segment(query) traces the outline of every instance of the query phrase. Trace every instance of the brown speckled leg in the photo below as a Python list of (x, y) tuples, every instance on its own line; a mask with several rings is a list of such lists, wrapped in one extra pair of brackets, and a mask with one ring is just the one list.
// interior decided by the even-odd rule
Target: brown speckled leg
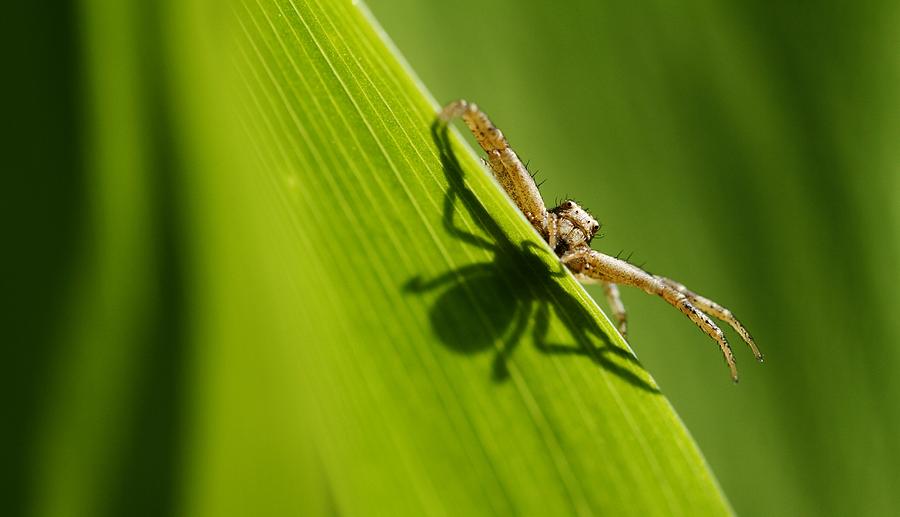
[(579, 277), (637, 287), (648, 293), (659, 296), (671, 305), (677, 308), (717, 343), (729, 368), (733, 382), (738, 382), (738, 375), (733, 353), (721, 329), (683, 294), (669, 284), (633, 265), (627, 262), (585, 247), (568, 252), (560, 260)]
[(513, 201), (532, 224), (544, 237), (548, 238), (548, 212), (536, 184), (517, 154), (512, 150), (503, 134), (477, 106), (464, 100), (457, 100), (445, 106), (439, 115), (440, 120), (446, 123), (457, 117), (462, 118), (488, 157), (488, 163), (496, 178)]
[(657, 278), (679, 292), (683, 294), (696, 306), (706, 313), (727, 323), (734, 329), (749, 346), (757, 360), (763, 362), (763, 356), (757, 347), (751, 335), (736, 317), (729, 310), (713, 301), (691, 291), (681, 284), (673, 280), (663, 277), (657, 276)]

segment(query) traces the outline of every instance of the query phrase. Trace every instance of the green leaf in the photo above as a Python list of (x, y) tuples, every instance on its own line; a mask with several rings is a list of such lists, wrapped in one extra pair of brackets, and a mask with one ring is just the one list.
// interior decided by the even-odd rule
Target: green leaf
[[(95, 238), (85, 256), (87, 281), (73, 296), (68, 345), (40, 441), (37, 514), (117, 514), (137, 506), (199, 515), (320, 513), (375, 514), (727, 514), (730, 510), (701, 455), (670, 405), (586, 292), (560, 265), (459, 137), (431, 128), (437, 106), (385, 41), (366, 12), (348, 2), (317, 0), (236, 2), (231, 10), (199, 1), (163, 3), (160, 7), (96, 0), (85, 2), (93, 182), (96, 188)], [(161, 489), (152, 482), (170, 477)]]
[[(826, 2), (813, 10), (775, 0), (752, 2), (636, 2), (573, 0), (564, 4), (535, 0), (425, 2), (410, 0), (369, 0), (369, 5), (430, 90), (442, 100), (463, 94), (483, 106), (540, 174), (548, 198), (570, 194), (594, 209), (606, 236), (594, 246), (609, 254), (624, 250), (653, 272), (674, 278), (728, 306), (747, 324), (767, 358), (759, 367), (730, 331), (742, 380), (735, 390), (718, 384), (719, 359), (692, 325), (660, 300), (626, 288), (621, 291), (629, 316), (629, 341), (687, 425), (739, 515), (893, 515), (900, 506), (900, 375), (900, 289), (896, 289), (900, 249), (900, 68), (897, 39), (898, 1)], [(600, 301), (600, 288), (587, 288)]]

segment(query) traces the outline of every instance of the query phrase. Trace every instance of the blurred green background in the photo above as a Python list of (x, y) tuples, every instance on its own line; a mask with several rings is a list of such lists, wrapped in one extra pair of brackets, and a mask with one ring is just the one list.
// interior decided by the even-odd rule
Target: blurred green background
[(671, 400), (696, 439), (737, 512), (746, 515), (888, 515), (900, 512), (900, 293), (900, 5), (896, 2), (720, 2), (704, 0), (638, 2), (575, 0), (563, 4), (523, 0), (428, 2), (409, 0), (369, 0), (370, 7), (426, 85), (441, 103), (461, 96), (480, 103), (543, 180), (542, 192), (551, 199), (571, 195), (593, 209), (606, 236), (593, 246), (608, 253), (633, 253), (632, 262), (681, 281), (731, 308), (750, 329), (768, 360), (758, 367), (747, 350), (735, 343), (742, 381), (736, 388), (725, 383), (720, 359), (703, 337), (667, 305), (630, 289), (622, 292), (630, 318), (630, 343)]
[[(900, 510), (900, 293), (900, 3), (887, 1), (858, 3), (593, 2), (574, 0), (563, 7), (536, 1), (454, 1), (372, 0), (370, 8), (439, 103), (462, 96), (480, 103), (539, 174), (547, 198), (571, 195), (593, 209), (607, 235), (594, 246), (612, 254), (623, 250), (650, 270), (677, 279), (733, 309), (750, 328), (768, 361), (756, 366), (747, 351), (736, 346), (743, 382), (731, 387), (719, 356), (701, 334), (665, 304), (628, 289), (623, 292), (631, 321), (630, 342), (694, 435), (737, 513), (748, 515), (891, 515)], [(58, 435), (78, 443), (65, 429), (40, 429), (50, 390), (61, 385), (70, 342), (137, 342), (109, 360), (74, 396), (109, 398), (89, 407), (54, 408), (86, 423), (104, 416), (89, 411), (123, 411), (123, 427), (98, 438), (115, 441), (121, 463), (105, 513), (158, 515), (176, 509), (182, 479), (158, 474), (180, 471), (181, 427), (189, 404), (181, 390), (188, 358), (182, 251), (188, 229), (178, 224), (179, 172), (158, 83), (130, 68), (130, 54), (166, 70), (160, 47), (171, 27), (150, 4), (127, 12), (128, 26), (83, 14), (101, 2), (25, 2), (8, 6), (3, 41), (7, 54), (7, 160), (1, 210), (7, 237), (3, 258), (5, 373), (2, 377), (4, 514), (16, 515), (31, 505), (36, 442)], [(84, 128), (100, 112), (100, 130), (140, 144), (91, 155)], [(96, 192), (87, 169), (100, 168), (110, 177), (130, 166), (154, 170), (133, 180), (105, 183), (115, 194)], [(83, 57), (101, 44), (114, 77), (99, 90), (85, 79), (94, 65)], [(142, 316), (112, 329), (94, 323), (115, 311)], [(89, 314), (72, 316), (66, 300), (88, 299)], [(116, 388), (128, 376), (127, 398)], [(113, 206), (96, 206), (95, 199), (116, 200)], [(118, 109), (95, 111), (102, 100)], [(89, 439), (81, 455), (94, 458)], [(96, 482), (80, 473), (81, 488)], [(135, 90), (147, 106), (132, 105)]]

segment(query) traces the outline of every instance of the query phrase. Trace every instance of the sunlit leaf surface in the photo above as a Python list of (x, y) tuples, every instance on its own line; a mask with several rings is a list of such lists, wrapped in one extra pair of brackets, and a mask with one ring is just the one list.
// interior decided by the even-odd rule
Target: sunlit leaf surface
[[(393, 515), (728, 514), (729, 507), (701, 455), (666, 399), (585, 291), (561, 267), (456, 134), (431, 129), (436, 105), (380, 37), (367, 14), (349, 2), (323, 0), (141, 3), (87, 0), (81, 4), (85, 151), (85, 239), (73, 255), (79, 272), (64, 295), (65, 304), (36, 427), (29, 505), (37, 515), (203, 515), (372, 514)], [(720, 363), (708, 376), (722, 390), (733, 390)]]

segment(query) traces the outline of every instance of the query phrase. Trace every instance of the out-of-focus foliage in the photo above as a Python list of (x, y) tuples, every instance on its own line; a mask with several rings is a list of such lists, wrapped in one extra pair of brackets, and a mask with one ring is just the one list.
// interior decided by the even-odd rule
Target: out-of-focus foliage
[(563, 4), (525, 0), (429, 2), (410, 0), (371, 0), (371, 7), (425, 82), (442, 102), (463, 95), (484, 107), (539, 174), (548, 197), (570, 194), (593, 208), (607, 236), (594, 245), (612, 254), (623, 250), (652, 271), (671, 276), (729, 306), (747, 323), (767, 357), (765, 366), (754, 365), (747, 350), (737, 349), (742, 384), (730, 387), (712, 345), (668, 306), (633, 291), (623, 292), (631, 317), (630, 341), (685, 420), (738, 512), (744, 515), (889, 515), (900, 509), (900, 302), (900, 39), (900, 4), (894, 1), (793, 3), (777, 2), (622, 2), (575, 0)]
[[(6, 365), (3, 436), (4, 515), (220, 515), (605, 513), (713, 515), (729, 513), (728, 504), (686, 430), (668, 402), (579, 285), (561, 267), (463, 144), (430, 132), (435, 107), (379, 38), (363, 12), (347, 0), (310, 0), (213, 2), (204, 0), (150, 2), (86, 0), (62, 8), (23, 4), (14, 25), (16, 121), (4, 207), (14, 232), (4, 271)], [(709, 376), (730, 390), (719, 360)]]

